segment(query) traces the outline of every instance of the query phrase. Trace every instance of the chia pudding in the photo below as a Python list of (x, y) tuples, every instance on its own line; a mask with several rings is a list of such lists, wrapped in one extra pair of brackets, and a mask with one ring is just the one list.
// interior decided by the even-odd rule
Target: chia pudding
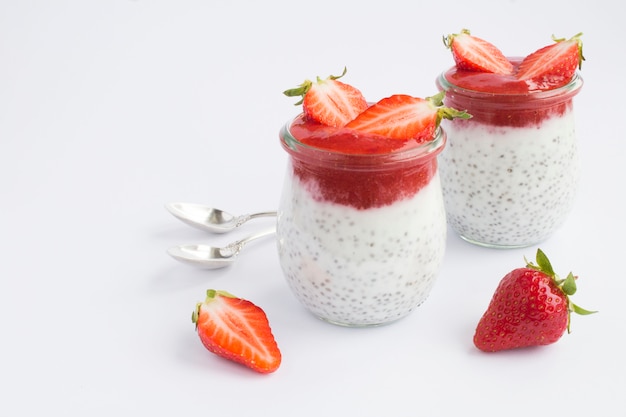
[(282, 128), (280, 136), (282, 146), (289, 154), (283, 190), (278, 212), (277, 227), (278, 252), (281, 266), (291, 290), (304, 306), (318, 317), (331, 323), (349, 326), (368, 326), (384, 324), (406, 316), (427, 298), (435, 281), (444, 255), (446, 232), (446, 221), (436, 157), (445, 145), (445, 133), (439, 128), (433, 141), (420, 144), (367, 136), (340, 128), (313, 126), (299, 117)]
[[(469, 120), (443, 120), (442, 124), (448, 136), (448, 145), (439, 157), (441, 179), (448, 223), (463, 239), (476, 244), (493, 247), (526, 247), (547, 239), (563, 224), (574, 203), (579, 177), (579, 156), (574, 124), (573, 99), (582, 86), (582, 80), (578, 73), (567, 85), (550, 90), (534, 90), (525, 82), (510, 76), (459, 70), (455, 67), (438, 76), (437, 86), (446, 92), (445, 105), (467, 110), (473, 117)], [(520, 60), (511, 60), (517, 66)]]

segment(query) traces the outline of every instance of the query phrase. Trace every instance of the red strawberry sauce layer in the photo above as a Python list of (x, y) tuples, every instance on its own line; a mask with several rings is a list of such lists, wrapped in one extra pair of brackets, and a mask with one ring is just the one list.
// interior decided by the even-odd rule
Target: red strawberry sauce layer
[(353, 207), (357, 209), (365, 209), (386, 206), (400, 200), (413, 197), (421, 188), (428, 184), (437, 171), (437, 162), (436, 155), (443, 149), (446, 136), (442, 133), (432, 141), (420, 144), (411, 140), (405, 141), (369, 135), (358, 134), (354, 131), (341, 128), (334, 128), (307, 121), (300, 115), (292, 123), (281, 130), (281, 143), (292, 158), (294, 174), (300, 181), (308, 187), (314, 199)]
[[(507, 75), (461, 70), (453, 67), (437, 78), (437, 84), (439, 88), (446, 91), (445, 105), (451, 107), (466, 111), (472, 115), (471, 121), (455, 119), (454, 123), (473, 123), (477, 122), (497, 126), (528, 127), (540, 125), (542, 121), (549, 118), (561, 116), (572, 109), (572, 97), (578, 93), (582, 84), (582, 79), (577, 73), (567, 85), (558, 88), (542, 90), (531, 90), (530, 86), (524, 81), (520, 81), (513, 75)], [(510, 59), (516, 69), (520, 64), (520, 59)]]

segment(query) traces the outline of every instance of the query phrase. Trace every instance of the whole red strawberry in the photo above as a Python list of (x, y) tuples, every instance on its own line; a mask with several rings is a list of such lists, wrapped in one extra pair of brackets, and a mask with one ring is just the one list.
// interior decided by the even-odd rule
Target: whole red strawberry
[(197, 304), (192, 316), (192, 320), (202, 343), (210, 351), (220, 356), (244, 365), (260, 373), (270, 373), (278, 369), (281, 362), (281, 354), (271, 330), (267, 317), (263, 310), (251, 302), (237, 297), (224, 291), (208, 289), (205, 301)]
[(302, 100), (294, 104), (303, 106), (303, 112), (308, 119), (312, 120), (324, 125), (336, 127), (342, 127), (368, 107), (368, 103), (360, 91), (356, 88), (337, 80), (346, 74), (347, 70), (345, 67), (343, 73), (337, 77), (332, 75), (324, 79), (317, 77), (316, 83), (306, 79), (302, 84), (295, 88), (284, 91), (283, 94), (290, 97), (298, 96), (302, 96)]
[(476, 347), (484, 352), (491, 352), (531, 346), (547, 345), (558, 341), (567, 329), (569, 333), (570, 311), (583, 315), (595, 313), (581, 308), (570, 301), (569, 297), (576, 292), (576, 277), (570, 272), (565, 279), (559, 279), (545, 254), (538, 248), (536, 258), (537, 265), (527, 261), (526, 267), (513, 270), (501, 280), (486, 311), (478, 323), (473, 341)]
[(553, 39), (556, 43), (546, 46), (530, 54), (522, 61), (516, 74), (517, 79), (526, 81), (530, 88), (536, 90), (542, 90), (560, 87), (568, 83), (572, 78), (576, 70), (581, 68), (582, 63), (585, 59), (582, 52), (582, 33), (580, 33), (567, 40), (563, 38), (558, 39), (553, 36)]
[(497, 47), (491, 43), (485, 40), (472, 35), (469, 30), (463, 29), (460, 33), (448, 35), (443, 37), (444, 45), (450, 49), (458, 69), (470, 71), (474, 71), (507, 75), (512, 74), (514, 69), (513, 65)]

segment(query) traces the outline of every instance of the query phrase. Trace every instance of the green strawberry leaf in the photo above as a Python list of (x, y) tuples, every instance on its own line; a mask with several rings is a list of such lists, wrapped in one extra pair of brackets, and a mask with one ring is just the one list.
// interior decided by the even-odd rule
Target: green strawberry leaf
[(554, 277), (555, 275), (554, 271), (551, 264), (545, 253), (540, 249), (537, 250), (536, 260), (537, 264), (541, 271), (542, 271), (548, 275)]
[(571, 295), (575, 294), (577, 290), (576, 281), (576, 277), (570, 272), (566, 278), (560, 285), (561, 290), (567, 295)]
[(440, 91), (438, 94), (424, 98), (431, 103), (436, 107), (444, 106), (443, 105), (443, 100), (445, 96), (445, 91)]
[(575, 304), (570, 302), (570, 306), (571, 310), (577, 314), (582, 315), (587, 315), (596, 313), (599, 311), (593, 311), (587, 310)]

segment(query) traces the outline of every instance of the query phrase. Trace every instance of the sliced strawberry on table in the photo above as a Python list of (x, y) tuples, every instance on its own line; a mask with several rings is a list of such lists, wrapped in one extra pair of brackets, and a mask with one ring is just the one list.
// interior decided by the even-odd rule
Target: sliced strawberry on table
[(303, 98), (296, 105), (302, 104), (305, 116), (310, 119), (322, 124), (335, 127), (342, 127), (351, 120), (368, 107), (368, 103), (360, 91), (355, 87), (337, 80), (346, 74), (347, 70), (345, 67), (343, 73), (337, 77), (332, 75), (323, 80), (318, 76), (316, 81), (305, 80), (302, 84), (295, 88), (287, 90), (283, 92), (286, 96), (293, 97), (300, 96)]
[(449, 119), (458, 118), (466, 119), (472, 117), (465, 112), (442, 106), (445, 93), (443, 91), (434, 96), (426, 99), (399, 94), (384, 98), (368, 108), (347, 124), (346, 127), (361, 132), (383, 136), (394, 139), (414, 139), (419, 142), (427, 141), (433, 139), (435, 131), (443, 118)]
[(571, 273), (564, 279), (559, 278), (555, 273), (546, 255), (538, 248), (535, 265), (529, 261), (525, 267), (514, 269), (502, 278), (493, 296), (487, 309), (479, 321), (473, 340), (476, 347), (484, 352), (491, 352), (519, 348), (552, 344), (559, 340), (566, 330), (570, 332), (570, 312), (585, 315), (593, 313), (576, 305), (569, 299), (576, 291), (576, 277)]
[(505, 75), (511, 75), (514, 71), (514, 66), (494, 44), (470, 34), (470, 30), (464, 29), (460, 33), (444, 36), (443, 42), (451, 51), (457, 68), (463, 70), (493, 73)]
[(582, 68), (582, 63), (585, 59), (582, 52), (582, 33), (580, 33), (567, 40), (563, 38), (558, 39), (553, 36), (555, 43), (544, 47), (530, 54), (521, 62), (516, 75), (518, 79), (526, 81), (529, 86), (533, 89), (541, 89), (556, 88), (566, 84), (572, 79), (577, 69)]
[(208, 289), (205, 301), (197, 304), (192, 316), (192, 320), (202, 343), (210, 351), (220, 356), (244, 365), (260, 373), (270, 373), (278, 369), (281, 362), (281, 354), (271, 330), (266, 314), (261, 308), (249, 301), (237, 297), (224, 291)]

